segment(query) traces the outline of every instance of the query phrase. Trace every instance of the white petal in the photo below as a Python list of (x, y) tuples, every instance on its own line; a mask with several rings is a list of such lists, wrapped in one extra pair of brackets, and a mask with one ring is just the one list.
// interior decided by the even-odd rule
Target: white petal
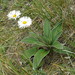
[[(26, 16), (27, 17), (22, 17), (19, 19), (18, 24), (19, 28), (23, 28), (28, 27), (32, 24), (32, 22), (31, 18)], [(27, 22), (26, 24), (21, 23), (24, 21), (28, 21)]]
[[(12, 10), (14, 11), (10, 11), (8, 15), (7, 15), (9, 19), (15, 19), (16, 21), (16, 18), (19, 18), (21, 14), (20, 11)], [(16, 13), (16, 17), (13, 17), (13, 15), (15, 15)]]

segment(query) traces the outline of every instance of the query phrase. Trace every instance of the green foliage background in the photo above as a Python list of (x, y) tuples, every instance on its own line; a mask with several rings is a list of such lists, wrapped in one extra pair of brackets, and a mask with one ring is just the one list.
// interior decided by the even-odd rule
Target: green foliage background
[[(62, 19), (64, 19), (63, 28), (63, 33), (59, 39), (60, 42), (71, 48), (74, 53), (75, 51), (75, 13), (74, 15), (75, 11), (75, 1), (73, 0), (0, 0), (0, 66), (0, 75), (33, 75), (37, 74), (32, 70), (31, 65), (28, 61), (23, 54), (23, 52), (27, 49), (31, 48), (33, 46), (25, 44), (21, 42), (22, 38), (28, 36), (31, 31), (29, 28), (25, 29), (19, 29), (17, 26), (17, 22), (13, 20), (8, 20), (7, 15), (11, 10), (20, 10), (22, 13), (21, 17), (22, 16), (28, 16), (32, 18), (33, 19), (33, 23), (31, 27), (30, 27), (34, 32), (39, 33), (41, 34), (42, 32), (43, 19), (48, 18), (52, 24), (53, 25), (55, 24)], [(62, 55), (54, 53), (53, 57), (49, 56), (48, 55), (46, 60), (45, 58), (45, 62), (43, 67), (42, 68), (46, 73), (46, 75), (68, 75), (66, 74), (70, 73), (70, 75), (74, 75), (75, 73), (75, 63), (74, 58), (65, 59), (66, 55)], [(40, 71), (38, 71), (38, 75), (44, 75), (44, 71), (43, 73), (40, 69)], [(48, 62), (50, 62), (52, 63), (48, 65)], [(74, 9), (71, 9), (72, 8)]]

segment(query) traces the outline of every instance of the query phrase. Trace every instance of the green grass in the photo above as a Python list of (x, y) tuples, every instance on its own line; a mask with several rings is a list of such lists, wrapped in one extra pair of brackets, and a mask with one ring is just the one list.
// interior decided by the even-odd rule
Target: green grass
[[(21, 56), (25, 50), (33, 46), (29, 45), (28, 45), (21, 42), (22, 38), (28, 36), (30, 31), (29, 29), (31, 28), (34, 32), (42, 34), (42, 28), (43, 22), (45, 18), (48, 18), (52, 24), (52, 26), (56, 23), (62, 19), (64, 19), (63, 28), (63, 33), (61, 37), (59, 39), (60, 42), (66, 45), (71, 48), (72, 51), (75, 52), (75, 13), (75, 9), (73, 10), (70, 9), (70, 7), (74, 6), (74, 1), (72, 0), (0, 0), (0, 66), (0, 75), (35, 75), (35, 73), (32, 68), (31, 64), (29, 63), (27, 59), (24, 58), (24, 56)], [(71, 57), (70, 59), (67, 59), (63, 58), (68, 56), (66, 55), (61, 55), (54, 53), (53, 57), (49, 56), (46, 58), (45, 59), (44, 66), (42, 67), (43, 71), (39, 70), (41, 71), (38, 71), (38, 75), (44, 75), (42, 71), (46, 72), (46, 75), (69, 75), (66, 73), (70, 73), (70, 75), (74, 75), (75, 73), (75, 63), (74, 59), (75, 57)], [(22, 14), (21, 17), (24, 16), (28, 16), (32, 18), (33, 19), (33, 23), (31, 27), (29, 28), (23, 29), (19, 29), (17, 25), (17, 22), (13, 20), (8, 20), (7, 15), (11, 10), (20, 10)], [(48, 63), (51, 62), (50, 64)]]

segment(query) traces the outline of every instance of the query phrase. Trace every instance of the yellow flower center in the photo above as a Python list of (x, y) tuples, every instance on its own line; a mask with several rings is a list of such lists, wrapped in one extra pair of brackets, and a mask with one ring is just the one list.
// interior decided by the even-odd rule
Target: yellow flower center
[(16, 17), (18, 15), (14, 14), (13, 17)]
[(21, 22), (24, 24), (25, 24), (28, 22), (26, 21)]

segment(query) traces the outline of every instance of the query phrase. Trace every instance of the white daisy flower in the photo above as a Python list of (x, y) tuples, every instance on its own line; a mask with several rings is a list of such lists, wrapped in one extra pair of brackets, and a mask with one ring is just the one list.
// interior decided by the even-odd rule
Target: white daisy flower
[(29, 27), (32, 23), (32, 19), (31, 18), (26, 16), (27, 17), (21, 17), (18, 22), (19, 29), (20, 28), (24, 28)]
[(10, 11), (8, 15), (7, 15), (9, 19), (15, 19), (15, 20), (20, 17), (21, 13), (20, 11), (12, 10), (14, 11)]

